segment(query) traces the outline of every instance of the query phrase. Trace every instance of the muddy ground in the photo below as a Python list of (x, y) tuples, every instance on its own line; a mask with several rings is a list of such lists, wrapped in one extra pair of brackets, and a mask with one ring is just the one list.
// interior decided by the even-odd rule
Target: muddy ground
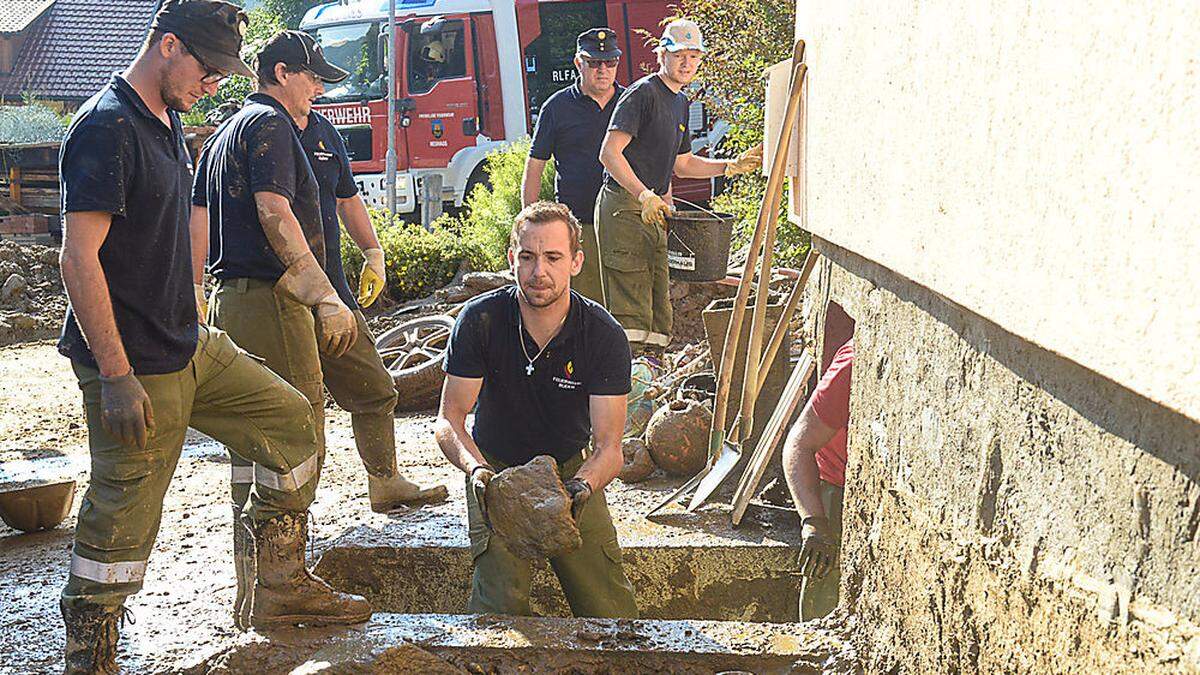
[[(0, 347), (0, 482), (35, 477), (73, 478), (79, 481), (74, 512), (58, 529), (24, 536), (0, 522), (0, 622), (0, 673), (48, 672), (61, 669), (63, 630), (57, 598), (65, 581), (78, 500), (86, 488), (88, 461), (86, 430), (79, 394), (67, 360), (48, 342)], [(164, 506), (161, 530), (148, 569), (144, 590), (128, 603), (138, 621), (124, 630), (120, 657), (130, 672), (174, 671), (192, 664), (200, 652), (210, 653), (236, 636), (229, 614), (234, 592), (228, 498), (229, 465), (221, 445), (191, 431)], [(367, 505), (366, 476), (353, 449), (348, 413), (331, 409), (327, 432), (329, 457), (313, 511), (315, 545), (319, 545), (360, 524), (424, 517), (421, 513), (373, 514)], [(461, 483), (460, 474), (450, 469), (433, 443), (429, 415), (396, 418), (400, 469), (438, 478), (449, 486)], [(459, 498), (427, 509), (458, 509)]]
[[(72, 514), (58, 529), (24, 536), (0, 523), (0, 673), (52, 672), (61, 669), (63, 631), (57, 599), (65, 580), (78, 501), (86, 488), (88, 469), (87, 439), (79, 393), (67, 359), (58, 355), (50, 341), (0, 347), (0, 482), (34, 478), (72, 478), (80, 481)], [(229, 614), (234, 592), (228, 498), (229, 465), (221, 445), (191, 431), (164, 506), (161, 530), (149, 565), (144, 590), (127, 603), (138, 621), (123, 630), (120, 657), (128, 672), (177, 672), (238, 643)], [(400, 469), (424, 482), (439, 481), (451, 488), (449, 502), (389, 515), (373, 514), (368, 507), (365, 474), (354, 450), (348, 413), (329, 407), (327, 429), (328, 459), (313, 511), (313, 559), (336, 538), (354, 528), (449, 527), (464, 520), (462, 475), (448, 465), (433, 441), (431, 414), (406, 414), (395, 419)], [(614, 513), (619, 531), (628, 531), (672, 483), (660, 476), (652, 489), (613, 484), (629, 513)], [(723, 519), (715, 513), (680, 519), (683, 530), (704, 529), (702, 521)], [(746, 536), (771, 537), (780, 525), (763, 521)]]

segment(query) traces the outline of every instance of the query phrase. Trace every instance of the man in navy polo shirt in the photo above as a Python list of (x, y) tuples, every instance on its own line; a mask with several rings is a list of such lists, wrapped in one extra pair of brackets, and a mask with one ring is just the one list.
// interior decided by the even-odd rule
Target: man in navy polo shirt
[(584, 255), (583, 269), (572, 281), (572, 288), (589, 299), (602, 303), (598, 251), (593, 215), (596, 198), (602, 183), (604, 170), (599, 159), (599, 150), (623, 87), (616, 83), (616, 74), (622, 52), (617, 48), (615, 32), (608, 28), (594, 28), (579, 35), (574, 63), (579, 75), (575, 83), (549, 97), (541, 107), (522, 183), (523, 205), (529, 205), (538, 199), (543, 172), (549, 159), (555, 159), (555, 200), (567, 205), (580, 222), (583, 230), (582, 242)]
[[(445, 456), (466, 475), (468, 522), (474, 566), (469, 612), (529, 615), (530, 566), (493, 535), (484, 506), (487, 485), (498, 469), (523, 464), (542, 454), (556, 458), (583, 541), (582, 548), (550, 561), (575, 616), (637, 617), (632, 587), (623, 570), (617, 537), (602, 490), (619, 473), (622, 463), (621, 443), (631, 367), (629, 346), (619, 325), (601, 306), (571, 291), (570, 280), (582, 267), (579, 224), (566, 205), (538, 201), (519, 212), (512, 229), (508, 258), (518, 284), (479, 296), (466, 305), (456, 321), (444, 362), (446, 377), (435, 435)], [(466, 431), (466, 417), (473, 408), (477, 411), (471, 433)]]
[(163, 501), (189, 425), (223, 442), (240, 445), (262, 468), (249, 513), (262, 537), (256, 591), (274, 617), (302, 615), (313, 619), (340, 620), (347, 603), (370, 610), (362, 599), (335, 593), (304, 569), (303, 541), (286, 542), (274, 535), (308, 507), (314, 496), (318, 446), (311, 412), (302, 394), (243, 352), (222, 332), (197, 324), (187, 221), (191, 166), (179, 117), (231, 73), (251, 72), (237, 59), (248, 18), (233, 4), (208, 0), (166, 3), (157, 14), (149, 34), (133, 64), (79, 108), (63, 143), (60, 159), (64, 237), (60, 266), (70, 303), (58, 349), (71, 360), (83, 396), (92, 466), (88, 489), (81, 501), (68, 580), (60, 602), (66, 631), (65, 666), (68, 673), (117, 672), (116, 653), (126, 597), (139, 592), (159, 525)]
[[(386, 285), (385, 257), (355, 182), (344, 141), (331, 122), (317, 111), (310, 110), (308, 115), (293, 119), (300, 130), (300, 140), (316, 179), (326, 251), (325, 271), (342, 302), (354, 312), (360, 338), (341, 356), (321, 354), (321, 368), (325, 385), (338, 406), (350, 412), (356, 447), (368, 473), (368, 496), (372, 509), (378, 512), (388, 512), (404, 505), (444, 500), (448, 495), (445, 486), (424, 488), (404, 478), (397, 469), (393, 413), (397, 400), (395, 384), (376, 348), (374, 339), (359, 306), (368, 307), (381, 295)], [(357, 297), (351, 291), (342, 266), (339, 218), (364, 256)]]
[[(294, 118), (307, 116), (313, 99), (324, 93), (322, 82), (344, 79), (346, 72), (327, 63), (310, 35), (286, 30), (270, 40), (257, 57), (258, 92), (250, 95), (241, 111), (225, 121), (205, 144), (199, 160), (192, 195), (191, 230), (196, 284), (201, 278), (205, 249), (216, 286), (208, 316), (213, 325), (226, 331), (240, 347), (263, 359), (267, 366), (303, 394), (310, 404), (319, 442), (315, 472), (319, 474), (324, 460), (324, 397), (320, 353), (339, 358), (356, 344), (359, 324), (349, 307), (340, 299), (323, 268), (328, 257), (340, 254), (326, 249), (316, 180), (299, 139)], [(257, 483), (259, 468), (250, 464), (251, 455), (243, 444), (229, 444), (232, 457), (234, 548), (238, 582), (234, 613), (238, 627), (261, 626), (270, 618), (262, 613), (259, 594), (249, 594), (253, 562), (251, 541), (241, 513), (249, 482)], [(292, 522), (284, 537), (302, 543), (308, 538), (306, 513)], [(346, 607), (346, 616), (361, 614), (358, 608)]]

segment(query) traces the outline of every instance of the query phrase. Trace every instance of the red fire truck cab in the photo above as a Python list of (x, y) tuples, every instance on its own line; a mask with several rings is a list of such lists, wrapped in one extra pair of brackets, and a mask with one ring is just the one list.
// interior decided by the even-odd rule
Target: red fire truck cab
[[(387, 140), (387, 95), (390, 88), (397, 100), (397, 211), (410, 214), (417, 210), (418, 181), (431, 174), (441, 174), (443, 201), (459, 207), (475, 183), (485, 180), (483, 165), (486, 154), (532, 132), (541, 103), (554, 92), (570, 84), (576, 75), (573, 63), (576, 35), (592, 27), (609, 26), (616, 32), (623, 55), (618, 78), (624, 85), (657, 68), (647, 37), (658, 34), (660, 20), (669, 13), (667, 0), (397, 0), (396, 36), (388, 38), (388, 0), (342, 0), (309, 9), (300, 26), (318, 39), (328, 60), (351, 72), (346, 81), (330, 86), (316, 107), (334, 123), (346, 142), (358, 184), (367, 202), (384, 207)], [(704, 152), (716, 144), (728, 129), (726, 123), (709, 119), (699, 101), (692, 106), (693, 151)], [(711, 195), (712, 181), (677, 180), (673, 192), (684, 199), (703, 202)], [(388, 84), (388, 54), (395, 54), (397, 82)]]

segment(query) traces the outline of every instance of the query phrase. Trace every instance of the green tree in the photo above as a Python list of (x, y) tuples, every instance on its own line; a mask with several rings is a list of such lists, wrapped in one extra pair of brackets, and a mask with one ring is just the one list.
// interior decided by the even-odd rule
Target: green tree
[[(792, 0), (682, 0), (676, 7), (678, 14), (696, 22), (702, 29), (708, 52), (700, 69), (706, 106), (719, 118), (730, 122), (731, 130), (722, 144), (721, 155), (732, 156), (762, 141), (765, 104), (765, 85), (764, 70), (769, 66), (790, 57), (794, 38), (795, 5)], [(767, 181), (756, 172), (730, 181), (724, 193), (712, 200), (714, 209), (734, 214), (739, 218), (734, 233), (734, 246), (744, 245), (749, 241)], [(809, 247), (809, 234), (788, 221), (781, 209), (777, 238), (776, 260), (778, 265), (796, 265), (802, 260)], [(781, 204), (787, 205), (788, 201), (786, 194)]]

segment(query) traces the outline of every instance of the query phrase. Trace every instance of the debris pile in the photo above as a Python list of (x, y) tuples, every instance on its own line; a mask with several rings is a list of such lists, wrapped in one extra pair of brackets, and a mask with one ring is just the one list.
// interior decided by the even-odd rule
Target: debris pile
[(53, 338), (59, 334), (67, 305), (67, 300), (61, 281), (57, 249), (36, 245), (21, 245), (10, 241), (0, 240), (0, 346), (29, 341)]
[(669, 294), (673, 310), (672, 340), (669, 349), (677, 350), (690, 344), (706, 340), (705, 328), (702, 313), (710, 305), (713, 300), (733, 297), (736, 292), (736, 287), (718, 282), (692, 282), (672, 281)]

